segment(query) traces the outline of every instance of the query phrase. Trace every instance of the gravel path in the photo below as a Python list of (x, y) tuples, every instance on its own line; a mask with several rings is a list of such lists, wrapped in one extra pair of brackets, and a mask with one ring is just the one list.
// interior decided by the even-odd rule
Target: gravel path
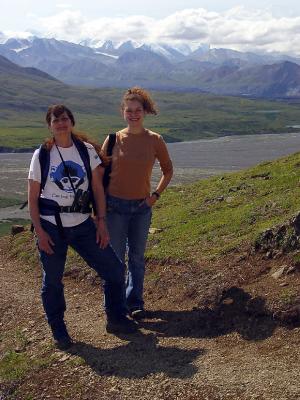
[[(70, 332), (76, 343), (69, 353), (59, 352), (50, 345), (51, 341), (49, 330), (44, 319), (39, 297), (40, 283), (40, 270), (31, 269), (7, 257), (8, 238), (0, 240), (0, 272), (1, 276), (0, 293), (0, 346), (1, 358), (10, 350), (23, 354), (30, 360), (31, 366), (22, 379), (11, 382), (0, 379), (0, 399), (37, 400), (76, 399), (155, 400), (179, 399), (192, 400), (300, 400), (299, 343), (300, 328), (289, 330), (275, 327), (267, 332), (263, 339), (247, 340), (241, 333), (233, 329), (223, 334), (211, 335), (200, 325), (186, 326), (180, 315), (193, 313), (191, 309), (182, 310), (180, 304), (172, 305), (172, 299), (164, 299), (164, 303), (169, 302), (169, 309), (155, 314), (155, 318), (146, 320), (137, 334), (118, 337), (104, 332), (105, 319), (102, 309), (102, 295), (95, 280), (65, 278), (65, 290), (68, 307), (66, 318)], [(147, 292), (148, 306), (154, 310), (159, 306), (158, 298), (151, 304), (151, 293)], [(10, 398), (7, 393), (15, 393)]]

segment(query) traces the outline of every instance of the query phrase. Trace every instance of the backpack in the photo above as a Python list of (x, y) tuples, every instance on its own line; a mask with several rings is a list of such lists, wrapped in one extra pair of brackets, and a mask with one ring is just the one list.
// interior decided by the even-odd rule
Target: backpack
[[(105, 168), (104, 174), (103, 177), (103, 186), (105, 191), (106, 191), (109, 184), (111, 171), (112, 169), (112, 162), (110, 162)], [(112, 133), (108, 135), (108, 144), (106, 154), (107, 156), (111, 156), (112, 154), (113, 148), (115, 144), (116, 140), (116, 133)]]

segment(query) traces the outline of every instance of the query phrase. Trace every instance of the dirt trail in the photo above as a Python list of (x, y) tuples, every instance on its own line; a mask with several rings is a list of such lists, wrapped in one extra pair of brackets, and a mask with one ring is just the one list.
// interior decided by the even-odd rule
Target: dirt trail
[[(31, 270), (6, 256), (7, 239), (0, 239), (0, 272), (1, 276), (0, 297), (0, 343), (1, 359), (10, 349), (29, 358), (30, 366), (22, 378), (12, 381), (0, 380), (0, 399), (39, 400), (73, 399), (148, 400), (178, 399), (191, 400), (244, 400), (248, 399), (271, 400), (300, 400), (300, 375), (299, 366), (300, 346), (299, 328), (289, 330), (278, 326), (266, 316), (261, 320), (249, 321), (248, 316), (238, 328), (230, 319), (231, 315), (225, 315), (226, 324), (222, 324), (221, 317), (206, 310), (201, 313), (178, 303), (174, 304), (171, 297), (165, 297), (158, 286), (145, 289), (149, 308), (153, 310), (153, 317), (142, 323), (138, 334), (117, 337), (106, 333), (104, 329), (104, 315), (102, 309), (102, 295), (96, 282), (66, 277), (65, 290), (68, 308), (66, 318), (70, 333), (76, 342), (73, 348), (67, 353), (55, 350), (52, 345), (49, 330), (44, 318), (39, 296), (40, 284), (40, 274), (36, 269)], [(264, 324), (259, 330), (253, 324)]]

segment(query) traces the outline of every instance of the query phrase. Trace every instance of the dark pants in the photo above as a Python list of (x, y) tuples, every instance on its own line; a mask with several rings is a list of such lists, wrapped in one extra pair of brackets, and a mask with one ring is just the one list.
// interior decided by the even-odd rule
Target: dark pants
[(42, 300), (48, 322), (52, 326), (62, 323), (66, 307), (62, 281), (66, 259), (67, 251), (69, 245), (80, 255), (89, 266), (93, 268), (104, 281), (105, 310), (107, 314), (118, 317), (126, 313), (124, 290), (124, 279), (125, 267), (116, 255), (111, 245), (102, 250), (96, 242), (96, 229), (94, 223), (90, 217), (85, 222), (74, 227), (64, 228), (64, 238), (59, 232), (57, 226), (45, 220), (41, 220), (42, 227), (50, 236), (55, 245), (53, 246), (54, 254), (49, 255), (40, 250), (40, 258), (43, 269)]

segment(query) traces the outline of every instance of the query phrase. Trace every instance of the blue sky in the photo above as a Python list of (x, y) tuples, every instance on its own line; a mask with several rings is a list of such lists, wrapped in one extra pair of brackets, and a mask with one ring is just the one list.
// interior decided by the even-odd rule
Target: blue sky
[(148, 42), (162, 42), (171, 44), (180, 43), (195, 45), (202, 43), (209, 44), (213, 47), (224, 47), (239, 50), (278, 51), (300, 55), (300, 0), (271, 1), (267, 0), (238, 1), (232, 0), (221, 1), (213, 0), (174, 0), (170, 2), (159, 0), (144, 2), (140, 0), (115, 1), (103, 0), (81, 0), (54, 2), (44, 2), (36, 0), (7, 0), (1, 4), (0, 23), (0, 32), (4, 33), (4, 37), (23, 35), (27, 32), (42, 36), (78, 42), (88, 39), (93, 39), (96, 44), (108, 39), (118, 42), (131, 39), (139, 43)]

